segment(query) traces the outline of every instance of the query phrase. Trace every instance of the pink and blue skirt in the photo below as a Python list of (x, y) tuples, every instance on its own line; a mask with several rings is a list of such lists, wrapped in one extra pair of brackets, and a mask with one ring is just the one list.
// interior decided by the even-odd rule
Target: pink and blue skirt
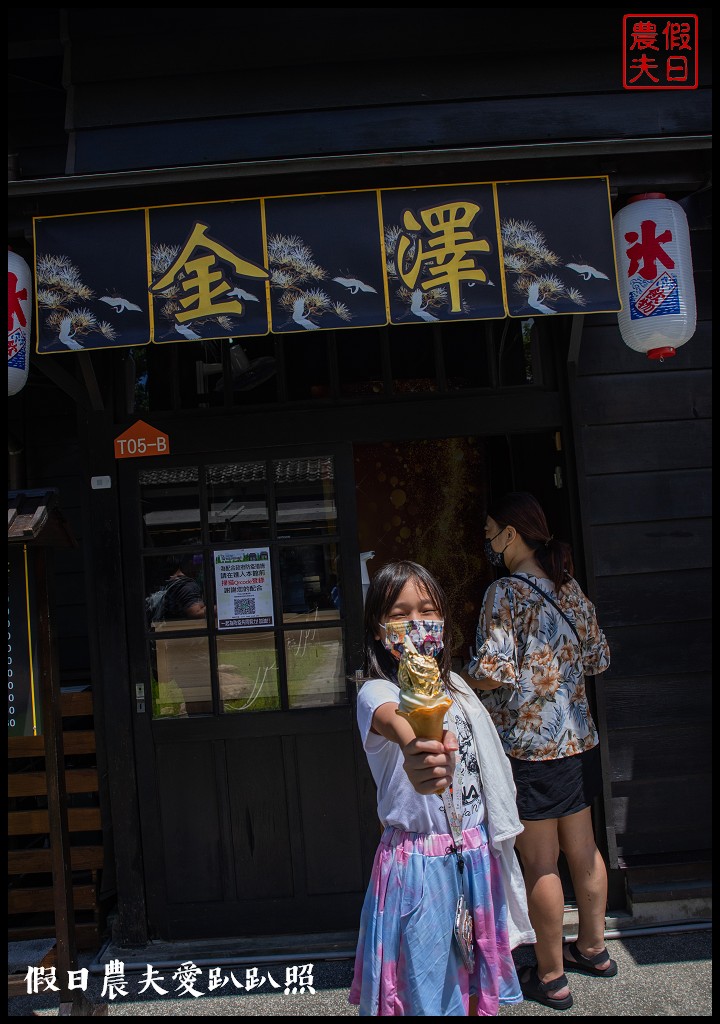
[(376, 855), (361, 915), (358, 944), (349, 1002), (358, 1006), (360, 1016), (467, 1016), (470, 995), (478, 996), (478, 1015), (497, 1016), (499, 1005), (519, 1003), (523, 999), (508, 938), (506, 902), (500, 864), (490, 852), (484, 827), (468, 829), (463, 833), (464, 891), (473, 916), (475, 941), (475, 968), (470, 975), (463, 965), (452, 936), (459, 881), (456, 857), (447, 851), (453, 841), (450, 835), (411, 833), (389, 826), (384, 830)]

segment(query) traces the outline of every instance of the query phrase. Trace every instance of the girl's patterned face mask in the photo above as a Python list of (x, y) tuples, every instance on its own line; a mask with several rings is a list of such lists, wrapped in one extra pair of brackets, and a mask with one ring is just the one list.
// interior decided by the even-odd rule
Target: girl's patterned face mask
[(443, 648), (443, 642), (444, 620), (397, 620), (383, 624), (384, 635), (381, 639), (382, 645), (399, 661), (404, 650), (403, 644), (405, 636), (409, 636), (417, 651), (421, 654), (427, 656), (436, 656)]

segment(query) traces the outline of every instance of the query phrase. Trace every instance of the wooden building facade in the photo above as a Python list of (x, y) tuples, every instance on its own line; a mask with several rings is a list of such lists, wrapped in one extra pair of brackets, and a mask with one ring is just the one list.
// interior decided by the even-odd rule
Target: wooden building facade
[[(355, 928), (378, 834), (374, 795), (354, 721), (354, 672), (360, 665), (363, 564), (371, 571), (394, 556), (414, 556), (436, 572), (452, 595), (458, 626), (453, 652), (462, 660), (491, 571), (482, 558), (482, 525), (487, 497), (514, 488), (533, 491), (546, 507), (555, 534), (572, 541), (578, 578), (595, 603), (612, 651), (612, 668), (590, 688), (601, 735), (606, 792), (594, 815), (611, 879), (610, 907), (644, 921), (708, 916), (710, 819), (711, 46), (709, 13), (698, 12), (699, 89), (670, 91), (623, 89), (621, 16), (612, 11), (445, 9), (432, 17), (399, 9), (33, 9), (10, 16), (9, 245), (33, 264), (33, 218), (372, 189), (607, 176), (613, 214), (637, 194), (661, 192), (682, 205), (690, 226), (698, 318), (695, 336), (662, 364), (626, 347), (613, 312), (278, 333), (228, 340), (32, 354), (28, 384), (9, 400), (9, 489), (55, 487), (80, 546), (58, 556), (56, 635), (62, 680), (92, 692), (104, 863), (99, 899), (114, 898), (117, 942), (329, 932)], [(211, 613), (159, 635), (145, 615), (145, 599), (165, 571), (166, 555), (192, 554), (209, 607), (221, 598), (218, 558), (240, 552), (267, 581), (272, 610), (253, 646)], [(117, 440), (141, 421), (170, 440), (167, 456), (118, 458)]]

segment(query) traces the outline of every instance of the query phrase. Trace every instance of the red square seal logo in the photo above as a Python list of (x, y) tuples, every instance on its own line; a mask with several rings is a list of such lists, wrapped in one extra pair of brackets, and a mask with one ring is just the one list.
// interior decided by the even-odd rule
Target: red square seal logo
[(696, 14), (625, 14), (623, 18), (623, 85), (626, 90), (670, 90), (698, 88), (698, 18)]

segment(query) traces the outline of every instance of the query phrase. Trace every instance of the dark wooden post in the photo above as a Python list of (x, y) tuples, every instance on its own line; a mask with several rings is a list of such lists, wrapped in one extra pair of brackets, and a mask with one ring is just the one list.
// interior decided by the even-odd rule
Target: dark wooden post
[[(66, 528), (54, 531), (50, 512), (54, 503), (53, 492), (14, 492), (8, 497), (17, 498), (17, 506), (9, 514), (8, 540), (26, 542), (32, 561), (36, 586), (37, 633), (44, 744), (56, 943), (56, 981), (60, 994), (59, 1015), (107, 1015), (107, 1004), (90, 1004), (81, 988), (70, 988), (69, 973), (78, 971), (65, 772), (61, 696), (55, 634), (53, 627), (53, 550), (47, 544), (75, 543)], [(31, 515), (23, 516), (20, 511), (25, 496), (36, 500)]]
[(53, 884), (53, 902), (55, 919), (57, 980), (60, 991), (60, 1014), (73, 1013), (72, 1006), (80, 1003), (81, 989), (70, 990), (68, 972), (78, 967), (74, 923), (73, 894), (64, 763), (61, 699), (55, 646), (52, 627), (52, 612), (50, 596), (49, 565), (52, 561), (52, 551), (39, 545), (32, 552), (36, 579), (38, 622), (38, 649), (41, 686), (50, 842)]

